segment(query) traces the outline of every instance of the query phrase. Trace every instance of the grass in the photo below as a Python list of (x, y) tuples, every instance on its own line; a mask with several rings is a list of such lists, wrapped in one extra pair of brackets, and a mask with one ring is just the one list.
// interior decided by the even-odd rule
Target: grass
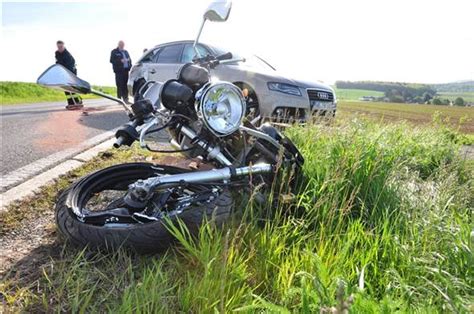
[[(222, 230), (215, 229), (211, 223), (203, 225), (198, 240), (193, 240), (179, 227), (170, 228), (181, 244), (163, 255), (139, 256), (123, 251), (110, 254), (79, 251), (66, 247), (40, 269), (35, 269), (37, 276), (20, 282), (14, 277), (3, 281), (1, 290), (6, 309), (30, 312), (191, 312), (195, 313), (226, 312), (303, 312), (340, 313), (349, 308), (353, 313), (434, 312), (472, 312), (474, 308), (474, 225), (472, 216), (474, 204), (474, 164), (459, 157), (460, 134), (440, 124), (429, 126), (414, 126), (402, 122), (380, 123), (361, 118), (347, 118), (328, 126), (296, 127), (287, 131), (305, 156), (304, 175), (298, 192), (290, 202), (273, 202), (273, 197), (263, 206), (251, 201), (240, 204), (241, 213)], [(53, 192), (65, 187), (71, 179), (94, 168), (122, 161), (141, 154), (137, 149), (130, 151), (120, 151), (107, 158), (99, 158), (73, 175), (62, 179), (33, 199), (16, 207), (18, 216), (5, 224), (7, 233), (17, 219), (34, 219), (37, 211), (52, 211)], [(273, 186), (273, 195), (287, 195), (287, 185)]]
[(356, 101), (360, 98), (364, 96), (383, 97), (384, 93), (382, 92), (369, 90), (351, 89), (336, 89), (335, 91), (338, 100), (346, 100)]
[(433, 115), (438, 116), (438, 119), (442, 119), (446, 123), (454, 127), (467, 134), (474, 134), (474, 107), (467, 107), (426, 105), (412, 104), (399, 104), (379, 102), (372, 102), (340, 101), (338, 104), (338, 109), (342, 116), (351, 116), (358, 113), (367, 115), (388, 121), (401, 120), (406, 120), (416, 125), (421, 124), (431, 124)]
[[(63, 92), (43, 87), (35, 83), (13, 82), (0, 82), (0, 104), (5, 105), (29, 103), (47, 102), (52, 101), (65, 101), (65, 96)], [(108, 87), (94, 86), (95, 89), (99, 90), (115, 96), (116, 92), (115, 87)], [(96, 98), (99, 96), (89, 95), (80, 96), (86, 99), (92, 98)]]

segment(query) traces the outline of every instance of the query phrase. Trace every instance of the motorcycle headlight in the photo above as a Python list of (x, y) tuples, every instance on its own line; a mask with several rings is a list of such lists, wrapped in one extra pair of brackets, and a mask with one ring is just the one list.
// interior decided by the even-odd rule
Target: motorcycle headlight
[(204, 88), (199, 101), (197, 111), (203, 120), (208, 129), (210, 129), (216, 136), (226, 136), (236, 131), (239, 127), (246, 111), (246, 103), (241, 91), (238, 87), (230, 83), (220, 82), (215, 82)]
[(274, 82), (270, 82), (268, 83), (267, 84), (269, 89), (273, 91), (277, 91), (283, 93), (297, 96), (301, 96), (301, 92), (298, 86), (295, 86), (290, 84)]

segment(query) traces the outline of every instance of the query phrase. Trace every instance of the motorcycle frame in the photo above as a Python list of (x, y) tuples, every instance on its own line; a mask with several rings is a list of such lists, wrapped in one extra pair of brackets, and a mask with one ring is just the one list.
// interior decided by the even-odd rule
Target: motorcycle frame
[[(233, 167), (231, 162), (227, 158), (220, 150), (219, 146), (213, 146), (198, 137), (194, 130), (185, 125), (178, 125), (179, 131), (197, 146), (201, 147), (207, 154), (207, 158), (215, 161), (225, 167), (209, 170), (192, 172), (166, 176), (161, 176), (151, 177), (144, 180), (140, 180), (134, 183), (129, 186), (129, 194), (136, 200), (145, 201), (150, 198), (153, 192), (160, 188), (167, 188), (184, 184), (194, 184), (214, 182), (220, 182), (225, 183), (231, 179), (254, 174), (265, 174), (272, 173), (274, 169), (274, 165), (267, 163), (261, 163), (253, 165), (241, 167)], [(160, 118), (156, 117), (142, 127), (140, 133), (140, 144), (142, 148), (146, 148), (147, 146), (144, 140), (146, 134), (149, 129), (155, 125), (165, 122), (169, 117), (168, 113), (162, 111), (159, 113)], [(279, 149), (281, 146), (277, 141), (268, 135), (260, 131), (241, 126), (240, 131), (269, 142)]]

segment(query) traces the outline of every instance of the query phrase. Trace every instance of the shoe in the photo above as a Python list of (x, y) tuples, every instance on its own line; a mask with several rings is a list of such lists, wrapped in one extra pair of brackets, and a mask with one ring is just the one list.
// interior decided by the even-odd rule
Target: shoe
[(80, 104), (70, 104), (65, 107), (68, 110), (76, 110), (80, 109), (84, 107), (84, 105)]

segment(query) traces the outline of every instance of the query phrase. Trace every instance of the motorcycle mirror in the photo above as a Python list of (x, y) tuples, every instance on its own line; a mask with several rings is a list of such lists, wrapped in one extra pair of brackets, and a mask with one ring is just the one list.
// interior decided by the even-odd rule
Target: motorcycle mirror
[(204, 14), (204, 19), (207, 20), (214, 22), (225, 22), (228, 18), (231, 10), (232, 2), (228, 0), (216, 0), (212, 2), (211, 2)]
[(54, 64), (42, 73), (37, 80), (37, 84), (50, 88), (57, 89), (64, 91), (81, 94), (93, 94), (115, 101), (123, 106), (129, 117), (134, 117), (130, 109), (124, 101), (120, 99), (107, 94), (97, 90), (92, 89), (90, 84), (86, 81), (81, 79), (74, 74), (63, 66), (58, 64)]
[(83, 94), (87, 94), (91, 92), (91, 87), (89, 83), (81, 79), (74, 74), (63, 66), (58, 64), (54, 64), (45, 71), (40, 75), (37, 81), (38, 84), (46, 87), (63, 90), (64, 91)]
[(197, 45), (205, 23), (208, 20), (214, 22), (225, 22), (228, 18), (231, 10), (232, 4), (231, 0), (215, 0), (210, 3), (203, 16), (203, 20), (201, 25), (197, 36), (194, 42), (193, 47), (198, 57), (202, 57), (198, 49), (197, 50)]

